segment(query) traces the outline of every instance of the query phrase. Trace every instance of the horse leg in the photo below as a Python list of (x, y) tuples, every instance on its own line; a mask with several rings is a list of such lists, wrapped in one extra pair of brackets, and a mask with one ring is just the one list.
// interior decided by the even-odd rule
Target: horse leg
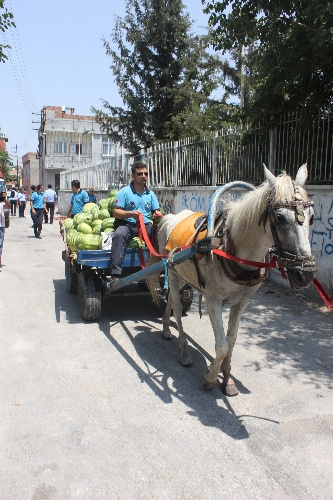
[(215, 347), (216, 357), (210, 365), (207, 371), (204, 372), (202, 381), (205, 389), (212, 389), (215, 387), (223, 359), (228, 355), (229, 345), (225, 337), (222, 318), (222, 299), (217, 296), (209, 296), (205, 295), (210, 319), (215, 337)]
[(239, 325), (240, 318), (246, 307), (248, 303), (248, 300), (244, 302), (236, 305), (231, 306), (229, 315), (228, 328), (226, 339), (227, 339), (229, 347), (228, 352), (222, 363), (222, 372), (223, 376), (222, 387), (222, 392), (227, 396), (234, 396), (238, 394), (238, 391), (235, 383), (230, 376), (231, 370), (231, 359), (234, 346), (236, 342)]
[(170, 328), (170, 319), (173, 302), (172, 296), (169, 292), (166, 308), (162, 319), (163, 328), (162, 335), (163, 339), (170, 340), (172, 339), (172, 336)]
[(174, 317), (176, 321), (178, 330), (178, 342), (181, 352), (180, 362), (184, 366), (190, 366), (192, 363), (192, 358), (188, 346), (188, 342), (186, 339), (182, 324), (182, 307), (180, 299), (179, 290), (181, 286), (180, 282), (184, 283), (175, 272), (170, 268), (169, 275), (169, 283), (170, 291), (169, 293), (172, 297), (172, 304)]

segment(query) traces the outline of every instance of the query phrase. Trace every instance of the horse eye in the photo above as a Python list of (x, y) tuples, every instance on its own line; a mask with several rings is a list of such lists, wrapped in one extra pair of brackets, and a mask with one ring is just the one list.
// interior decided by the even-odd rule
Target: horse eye
[(280, 222), (284, 220), (285, 218), (283, 213), (282, 212), (276, 211), (276, 216), (277, 218)]

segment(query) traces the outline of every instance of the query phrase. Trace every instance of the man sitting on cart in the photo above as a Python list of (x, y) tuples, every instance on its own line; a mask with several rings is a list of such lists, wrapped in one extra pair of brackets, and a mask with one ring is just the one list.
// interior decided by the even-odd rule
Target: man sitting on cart
[(138, 235), (137, 222), (139, 218), (139, 213), (142, 213), (146, 230), (149, 237), (151, 237), (152, 228), (151, 213), (155, 219), (163, 216), (159, 211), (159, 204), (156, 196), (153, 191), (147, 187), (148, 171), (145, 164), (137, 162), (132, 165), (132, 180), (130, 185), (123, 187), (117, 194), (113, 207), (113, 215), (115, 218), (114, 228), (115, 232), (112, 242), (111, 253), (111, 268), (110, 289), (119, 279), (122, 272), (122, 263), (126, 247), (129, 240)]
[(72, 182), (71, 180), (72, 192), (73, 192), (71, 200), (71, 205), (69, 210), (67, 216), (68, 217), (74, 218), (75, 215), (82, 212), (82, 207), (83, 209), (84, 204), (88, 203), (89, 201), (88, 193), (84, 190), (80, 188), (80, 181), (78, 180), (73, 180)]

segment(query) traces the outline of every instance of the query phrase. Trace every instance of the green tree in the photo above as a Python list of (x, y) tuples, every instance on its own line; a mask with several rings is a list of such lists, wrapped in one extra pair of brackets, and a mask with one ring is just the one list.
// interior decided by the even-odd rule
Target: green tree
[(135, 154), (140, 147), (146, 148), (156, 141), (175, 140), (189, 135), (206, 132), (221, 126), (221, 118), (229, 119), (231, 107), (226, 104), (227, 94), (218, 102), (210, 97), (228, 75), (229, 68), (228, 63), (207, 51), (208, 43), (208, 36), (197, 36), (192, 33), (192, 23), (181, 0), (127, 0), (125, 18), (117, 18), (112, 34), (112, 45), (104, 39), (104, 46), (112, 61), (111, 65), (124, 107), (115, 107), (107, 101), (103, 101), (103, 110), (92, 109), (98, 121), (109, 135), (118, 141), (122, 138), (123, 143), (128, 150)]
[[(4, 0), (0, 0), (0, 25), (0, 29), (3, 33), (12, 26), (15, 27), (15, 24), (13, 20), (13, 14), (7, 11), (4, 6)], [(8, 58), (7, 57), (4, 51), (6, 49), (10, 49), (10, 46), (8, 44), (4, 44), (0, 43), (0, 62), (4, 62)], [(1, 12), (3, 10), (5, 10), (5, 12)]]
[(3, 174), (3, 176), (7, 181), (10, 177), (10, 171), (13, 167), (13, 164), (7, 151), (1, 150), (0, 151), (0, 168)]
[(213, 46), (221, 51), (236, 50), (240, 51), (242, 46), (246, 48), (246, 65), (251, 71), (250, 75), (245, 76), (250, 93), (245, 109), (247, 115), (255, 121), (259, 118), (266, 118), (274, 122), (282, 112), (302, 107), (304, 115), (310, 117), (317, 114), (320, 107), (331, 101), (333, 84), (333, 2), (325, 0), (254, 0), (227, 0), (215, 1), (207, 0), (205, 12), (210, 14), (209, 23), (212, 28)]

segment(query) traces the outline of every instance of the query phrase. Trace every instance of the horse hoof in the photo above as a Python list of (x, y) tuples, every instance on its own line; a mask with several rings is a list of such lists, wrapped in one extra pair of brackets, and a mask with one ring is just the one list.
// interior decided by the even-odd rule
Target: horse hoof
[(202, 381), (205, 390), (210, 390), (214, 389), (216, 385), (216, 380), (215, 382), (211, 382), (206, 379), (206, 374), (208, 373), (207, 371), (203, 374)]
[(172, 340), (173, 337), (172, 336), (171, 332), (163, 332), (162, 334), (162, 338), (165, 340)]
[(238, 395), (238, 391), (235, 383), (230, 383), (232, 384), (222, 384), (222, 390), (223, 394), (229, 397), (235, 396)]
[(181, 357), (180, 361), (182, 366), (186, 367), (190, 367), (191, 366), (193, 362), (191, 356), (184, 356), (182, 357)]

